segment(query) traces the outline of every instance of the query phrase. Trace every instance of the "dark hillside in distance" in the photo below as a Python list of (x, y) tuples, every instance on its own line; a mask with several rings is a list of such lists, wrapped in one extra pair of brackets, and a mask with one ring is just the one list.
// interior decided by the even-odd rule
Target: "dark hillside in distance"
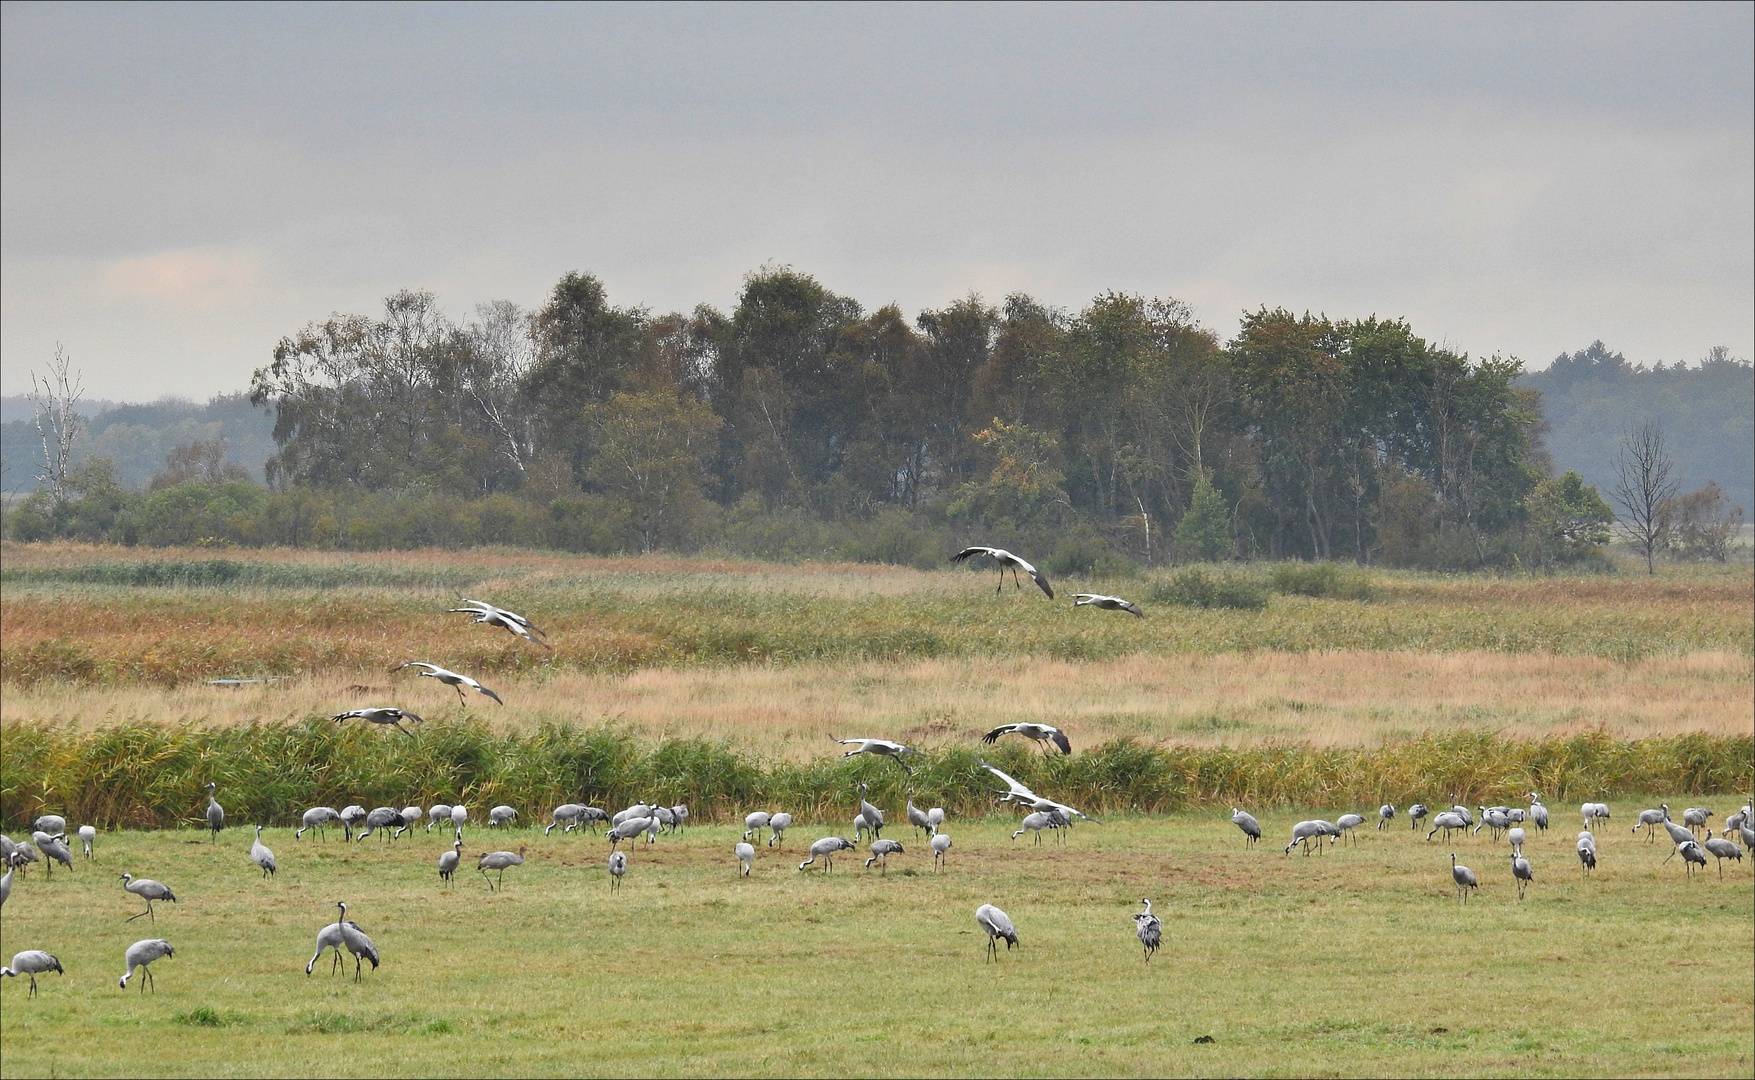
[[(89, 415), (74, 450), (75, 462), (104, 456), (115, 462), (117, 479), (129, 489), (143, 489), (154, 475), (165, 468), (167, 452), (198, 440), (226, 439), (226, 461), (244, 466), (257, 483), (263, 480), (263, 465), (275, 448), (271, 436), (274, 418), (270, 411), (252, 406), (243, 393), (217, 395), (204, 405), (173, 398), (145, 404), (101, 403), (106, 407)], [(28, 400), (11, 396), (5, 400), (7, 421), (0, 429), (0, 454), (5, 464), (4, 487), (7, 493), (25, 494), (35, 490), (34, 475), (41, 469), (41, 443), (31, 419)]]
[(1617, 453), (1622, 433), (1650, 418), (1662, 426), (1685, 491), (1697, 489), (1712, 479), (1733, 503), (1755, 512), (1755, 366), (1717, 350), (1697, 367), (1634, 365), (1599, 341), (1573, 354), (1559, 356), (1548, 369), (1525, 376), (1524, 385), (1542, 391), (1542, 408), (1550, 427), (1544, 438), (1556, 471), (1575, 470), (1607, 498), (1614, 483)]

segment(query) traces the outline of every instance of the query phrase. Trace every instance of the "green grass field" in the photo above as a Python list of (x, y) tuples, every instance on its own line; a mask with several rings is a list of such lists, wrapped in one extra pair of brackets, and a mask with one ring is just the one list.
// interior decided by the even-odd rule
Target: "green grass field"
[[(295, 841), (286, 829), (263, 835), (280, 859), (279, 878), (264, 882), (247, 860), (248, 829), (227, 830), (216, 847), (191, 831), (102, 833), (94, 861), (18, 881), (0, 923), (4, 953), (43, 947), (59, 955), (69, 974), (43, 976), (34, 1002), (23, 979), (0, 984), (0, 1069), (6, 1076), (271, 1075), (1751, 1075), (1755, 1021), (1755, 893), (1749, 861), (1687, 877), (1667, 844), (1629, 835), (1636, 804), (1616, 801), (1614, 825), (1598, 830), (1602, 866), (1581, 882), (1572, 809), (1555, 807), (1556, 829), (1529, 842), (1537, 882), (1519, 903), (1503, 845), (1481, 837), (1426, 843), (1402, 822), (1316, 856), (1281, 855), (1292, 822), (1324, 811), (1263, 813), (1266, 841), (1249, 851), (1224, 812), (1118, 819), (1073, 830), (1063, 846), (1009, 840), (1013, 816), (948, 823), (955, 845), (942, 875), (907, 828), (886, 830), (907, 845), (883, 877), (844, 857), (830, 874), (795, 869), (809, 841), (839, 828), (794, 826), (783, 853), (763, 851), (752, 879), (737, 878), (731, 826), (701, 827), (634, 853), (626, 885), (611, 895), (601, 838), (470, 828), (460, 880), (443, 887), (433, 867), (447, 840), (436, 831), (392, 844)], [(362, 980), (302, 970), (338, 899), (375, 939), (385, 963)], [(179, 953), (154, 965), (157, 993), (117, 989), (124, 948), (144, 936), (165, 936)], [(972, 911), (995, 902), (1017, 921), (1023, 947), (988, 964)], [(119, 887), (124, 870), (168, 882), (182, 901), (125, 925), (142, 903)], [(474, 870), (473, 853), (526, 843), (532, 851), (495, 894)], [(1165, 921), (1164, 951), (1145, 965), (1129, 918), (1148, 895)], [(1463, 907), (1453, 898), (1449, 851), (1481, 874), (1481, 891)], [(1723, 816), (1742, 798), (1643, 799), (1710, 806)]]

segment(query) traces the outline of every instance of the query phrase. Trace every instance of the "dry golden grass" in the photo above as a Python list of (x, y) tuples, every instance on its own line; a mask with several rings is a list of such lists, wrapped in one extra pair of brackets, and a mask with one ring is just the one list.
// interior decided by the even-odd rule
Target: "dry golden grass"
[[(1140, 655), (1100, 662), (945, 659), (913, 662), (654, 668), (623, 674), (560, 673), (489, 680), (510, 708), (472, 696), (468, 711), (502, 731), (527, 731), (546, 721), (613, 721), (645, 736), (711, 737), (798, 761), (821, 756), (827, 737), (878, 734), (927, 745), (967, 741), (999, 723), (1033, 720), (1060, 725), (1082, 748), (1123, 737), (1204, 745), (1297, 741), (1320, 746), (1356, 746), (1433, 731), (1470, 730), (1527, 738), (1601, 728), (1627, 739), (1693, 732), (1749, 735), (1755, 682), (1746, 658), (1711, 651), (1631, 662), (1545, 654), (1366, 652), (1258, 653), (1168, 657)], [(225, 725), (251, 721), (295, 719), (370, 703), (399, 704), (434, 719), (461, 712), (455, 694), (432, 681), (379, 672), (332, 672), (239, 690), (191, 683), (169, 689), (48, 682), (9, 690), (0, 701), (0, 720), (88, 727), (139, 719)]]

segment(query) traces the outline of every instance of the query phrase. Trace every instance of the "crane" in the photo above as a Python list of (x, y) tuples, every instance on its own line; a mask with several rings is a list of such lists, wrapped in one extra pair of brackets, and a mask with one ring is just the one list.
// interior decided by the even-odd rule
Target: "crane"
[(138, 968), (144, 976), (139, 990), (144, 993), (148, 985), (154, 983), (154, 978), (148, 965), (157, 960), (165, 957), (174, 956), (174, 948), (164, 939), (143, 939), (130, 946), (125, 952), (124, 958), (126, 971), (119, 981), (119, 987), (125, 989), (127, 981), (132, 977)]
[(1458, 814), (1453, 811), (1445, 811), (1433, 816), (1433, 827), (1427, 837), (1428, 842), (1440, 830), (1444, 831), (1448, 840), (1452, 831), (1463, 830), (1467, 828), (1467, 822)]
[(866, 869), (874, 862), (881, 862), (880, 876), (885, 876), (887, 872), (887, 857), (891, 854), (905, 853), (902, 844), (898, 841), (886, 839), (879, 839), (870, 846), (872, 857), (867, 859), (864, 864)]
[(1665, 863), (1679, 854), (1683, 857), (1686, 870), (1691, 877), (1695, 866), (1703, 867), (1707, 864), (1705, 852), (1700, 843), (1691, 837), (1677, 843), (1673, 852), (1666, 858)]
[(261, 869), (264, 877), (272, 877), (276, 872), (276, 862), (273, 852), (261, 842), (260, 837), (263, 827), (258, 824), (255, 828), (255, 835), (250, 852), (250, 860)]
[(508, 826), (518, 818), (518, 810), (508, 805), (498, 805), (490, 809), (488, 827), (503, 827)]
[(554, 827), (563, 827), (563, 834), (570, 832), (581, 825), (585, 812), (589, 808), (581, 804), (574, 804), (568, 803), (556, 807), (552, 812), (552, 823), (544, 829), (544, 836), (548, 836)]
[(209, 802), (205, 814), (206, 820), (214, 842), (217, 843), (217, 833), (224, 828), (224, 809), (216, 800), (216, 783), (211, 781), (204, 786), (209, 795)]
[(1034, 810), (1044, 812), (1057, 809), (1067, 816), (1069, 821), (1075, 816), (1089, 821), (1093, 820), (1081, 812), (1065, 804), (1040, 796), (1011, 776), (983, 761), (978, 759), (978, 764), (1007, 784), (1010, 789), (1002, 794), (1001, 802), (1014, 801), (1030, 806)]
[(1599, 803), (1588, 802), (1581, 805), (1581, 811), (1584, 821), (1584, 828), (1588, 830), (1593, 829), (1597, 820), (1609, 820), (1611, 816), (1609, 806), (1605, 803)]
[(740, 865), (740, 875), (744, 877), (750, 876), (753, 862), (756, 853), (754, 847), (748, 842), (740, 841), (735, 846), (734, 850)]
[(1356, 846), (1357, 840), (1353, 830), (1364, 822), (1363, 816), (1355, 813), (1349, 813), (1343, 815), (1334, 822), (1336, 828)]
[(465, 606), (459, 608), (449, 609), (447, 613), (463, 613), (475, 616), (472, 622), (503, 628), (516, 636), (547, 648), (552, 648), (545, 640), (546, 634), (526, 618), (516, 613), (485, 602), (467, 599), (456, 593), (458, 602)]
[(856, 814), (852, 821), (856, 841), (862, 841), (868, 833), (875, 835), (866, 817), (862, 814)]
[(905, 813), (917, 836), (923, 829), (929, 837), (932, 833), (933, 828), (927, 816), (926, 812), (916, 807), (912, 800), (913, 789), (909, 787)]
[(1734, 859), (1740, 862), (1742, 858), (1742, 851), (1735, 843), (1721, 838), (1714, 838), (1712, 830), (1708, 829), (1706, 838), (1701, 845), (1705, 850), (1716, 857), (1718, 871), (1721, 881), (1723, 876), (1722, 862), (1727, 858)]
[(834, 853), (856, 847), (854, 843), (842, 837), (826, 837), (814, 842), (809, 849), (810, 857), (799, 864), (799, 870), (803, 871), (819, 858), (825, 859), (825, 872), (832, 872), (832, 861)]
[(1296, 824), (1293, 829), (1291, 842), (1286, 846), (1284, 853), (1288, 855), (1293, 847), (1303, 845), (1303, 853), (1307, 856), (1310, 852), (1309, 840), (1316, 840), (1316, 851), (1322, 852), (1321, 837), (1329, 836), (1331, 845), (1334, 841), (1333, 837), (1338, 834), (1338, 828), (1331, 823), (1319, 819), (1302, 821)]
[(1396, 807), (1392, 804), (1382, 804), (1379, 809), (1379, 817), (1377, 828), (1380, 831), (1386, 827), (1394, 818), (1396, 814)]
[(1429, 809), (1424, 803), (1415, 803), (1408, 810), (1411, 831), (1417, 831), (1421, 821), (1429, 814)]
[(936, 831), (931, 840), (931, 846), (934, 853), (935, 869), (942, 871), (944, 858), (952, 846), (952, 841), (950, 835)]
[(927, 817), (929, 825), (935, 835), (942, 826), (946, 817), (946, 811), (941, 807), (933, 807), (928, 809), (927, 813)]
[(1658, 825), (1668, 819), (1668, 809), (1667, 804), (1662, 804), (1660, 808), (1641, 811), (1638, 817), (1638, 823), (1630, 830), (1635, 834), (1642, 828), (1646, 829), (1649, 843), (1655, 839), (1655, 831)]
[(429, 834), (433, 826), (448, 822), (452, 808), (449, 804), (435, 804), (428, 809), (428, 820), (425, 831)]
[(638, 836), (654, 824), (654, 819), (647, 817), (628, 818), (620, 823), (612, 826), (606, 834), (612, 845), (613, 852), (622, 840), (630, 840)]
[(1535, 791), (1530, 793), (1531, 804), (1529, 810), (1529, 820), (1537, 826), (1538, 831), (1546, 832), (1549, 825), (1549, 812), (1547, 807), (1540, 801), (1539, 796)]
[(404, 734), (413, 737), (413, 733), (400, 725), (403, 719), (419, 723), (424, 722), (422, 717), (403, 709), (391, 707), (366, 707), (349, 710), (331, 717), (332, 721), (339, 724), (349, 719), (359, 719), (372, 724), (393, 726)]
[(90, 825), (84, 825), (79, 828), (77, 833), (82, 843), (84, 857), (89, 858), (93, 857), (92, 845), (96, 837), (96, 829)]
[(627, 854), (614, 849), (610, 854), (607, 865), (610, 876), (612, 892), (619, 890), (621, 881), (628, 868)]
[(368, 812), (364, 807), (357, 804), (349, 804), (341, 809), (337, 816), (344, 826), (344, 838), (351, 842), (353, 827), (367, 817)]
[(1597, 857), (1594, 836), (1588, 829), (1578, 834), (1576, 849), (1581, 865), (1581, 876), (1588, 879), (1589, 872), (1595, 868), (1597, 861)]
[(67, 824), (66, 819), (59, 815), (51, 815), (45, 814), (37, 818), (32, 824), (32, 831), (49, 833), (51, 835), (60, 835), (66, 832)]
[(1051, 743), (1058, 748), (1064, 756), (1072, 753), (1069, 739), (1063, 731), (1050, 725), (1024, 722), (1001, 725), (982, 735), (981, 742), (992, 745), (1001, 737), (1008, 734), (1018, 734), (1035, 741), (1039, 749), (1046, 751), (1045, 743)]
[(34, 845), (49, 861), (45, 863), (45, 870), (52, 874), (52, 867), (55, 862), (61, 862), (70, 871), (73, 867), (71, 852), (58, 836), (53, 836), (39, 831), (33, 834), (32, 841)]
[(884, 812), (864, 799), (869, 786), (863, 782), (859, 785), (860, 800), (859, 805), (859, 812), (865, 819), (874, 837), (881, 837), (881, 830), (885, 823)]
[(335, 948), (335, 962), (340, 963), (341, 952), (344, 947), (356, 960), (356, 983), (360, 980), (362, 960), (370, 960), (375, 971), (379, 966), (380, 956), (376, 946), (356, 923), (345, 918), (347, 909), (346, 902), (336, 902), (341, 914), (336, 923), (327, 926), (318, 934), (315, 953), (307, 965), (307, 976), (311, 974), (315, 963), (325, 948)]
[(1518, 899), (1521, 901), (1529, 884), (1533, 882), (1533, 872), (1531, 864), (1520, 852), (1514, 850), (1510, 855), (1512, 872), (1518, 883)]
[(428, 662), (410, 661), (389, 669), (392, 674), (405, 668), (412, 667), (423, 669), (418, 672), (419, 677), (431, 677), (457, 691), (461, 703), (465, 708), (468, 702), (463, 688), (467, 687), (503, 705), (503, 701), (497, 694), (472, 677), (458, 673)]
[(177, 902), (176, 897), (168, 887), (153, 879), (135, 879), (131, 873), (123, 873), (121, 877), (123, 888), (127, 891), (143, 898), (147, 905), (147, 910), (125, 920), (130, 921), (144, 915), (156, 922), (152, 907), (153, 901), (158, 900)]
[(1511, 824), (1509, 817), (1501, 809), (1481, 806), (1482, 821), (1473, 828), (1473, 834), (1477, 834), (1483, 826), (1490, 830), (1490, 838), (1496, 840), (1503, 831), (1508, 830)]
[(1133, 916), (1136, 926), (1136, 935), (1143, 947), (1145, 960), (1148, 964), (1153, 955), (1160, 948), (1162, 927), (1161, 920), (1151, 912), (1152, 903), (1149, 898), (1143, 898), (1141, 902), (1144, 906), (1144, 911)]
[[(383, 832), (400, 823), (402, 819), (400, 812), (391, 807), (377, 807), (367, 814), (365, 820), (365, 828), (354, 837), (355, 842), (361, 841), (375, 831)], [(381, 835), (381, 839), (387, 838)], [(389, 839), (395, 839), (392, 835)]]
[(792, 823), (793, 819), (792, 815), (784, 812), (772, 814), (767, 824), (771, 834), (767, 842), (769, 847), (778, 847), (783, 841), (783, 834)]
[(1254, 845), (1262, 838), (1262, 828), (1258, 820), (1252, 815), (1238, 808), (1233, 807), (1231, 821), (1246, 835), (1246, 847)]
[(502, 851), (485, 853), (478, 860), (478, 870), (489, 884), (491, 891), (496, 889), (495, 884), (487, 879), (486, 871), (491, 868), (498, 871), (500, 883), (503, 884), (503, 873), (505, 868), (523, 864), (527, 846), (521, 845), (518, 852)]
[(12, 867), (8, 866), (4, 874), (0, 876), (0, 905), (4, 905), (9, 898), (12, 890), (14, 871)]
[(34, 997), (37, 991), (36, 975), (53, 971), (64, 975), (64, 970), (56, 957), (43, 950), (26, 950), (14, 954), (11, 964), (5, 967), (0, 967), (0, 977), (16, 977), (23, 974), (29, 977), (30, 987), (27, 997)]
[(421, 806), (406, 806), (399, 812), (400, 825), (392, 835), (392, 839), (397, 839), (405, 832), (411, 833), (415, 825), (420, 823), (424, 815)]
[(1105, 610), (1120, 610), (1129, 612), (1143, 619), (1143, 612), (1135, 603), (1119, 597), (1099, 594), (1075, 594), (1073, 607), (1092, 606)]
[(1034, 833), (1034, 843), (1039, 846), (1042, 841), (1041, 831), (1045, 829), (1059, 829), (1068, 823), (1068, 819), (1058, 811), (1051, 810), (1046, 812), (1032, 812), (1022, 819), (1020, 829), (1012, 834), (1013, 840), (1027, 831)]
[(454, 875), (460, 864), (463, 845), (462, 839), (456, 839), (452, 845), (452, 849), (443, 853), (438, 860), (438, 870), (440, 878), (445, 881), (454, 881)]
[(295, 840), (300, 839), (305, 831), (316, 829), (322, 839), (326, 839), (325, 827), (328, 822), (338, 819), (341, 815), (333, 807), (313, 807), (305, 811), (301, 817), (301, 826), (295, 832)]
[(745, 820), (746, 830), (743, 836), (745, 840), (749, 840), (758, 835), (761, 829), (769, 826), (772, 816), (769, 812), (758, 811), (747, 814)]
[(1526, 838), (1526, 831), (1520, 827), (1513, 827), (1507, 831), (1507, 840), (1514, 850), (1520, 854)]
[(1465, 866), (1457, 865), (1455, 853), (1451, 853), (1452, 875), (1457, 891), (1459, 899), (1466, 905), (1469, 890), (1478, 890), (1478, 879), (1472, 870)]
[(1701, 807), (1691, 807), (1684, 810), (1683, 822), (1692, 832), (1707, 826), (1708, 820), (1715, 814), (1712, 810)]
[(973, 557), (985, 556), (996, 562), (999, 572), (999, 584), (995, 595), (1003, 590), (1003, 580), (1008, 569), (1012, 572), (1015, 587), (1022, 589), (1017, 576), (1020, 570), (1032, 578), (1034, 582), (1050, 599), (1054, 598), (1053, 590), (1047, 578), (1030, 563), (1005, 549), (985, 546), (971, 546), (962, 550), (952, 557), (952, 563), (959, 564)]
[(975, 912), (976, 922), (988, 935), (987, 950), (990, 959), (997, 960), (997, 941), (1002, 938), (1006, 940), (1008, 953), (1019, 941), (1018, 934), (1012, 921), (1006, 913), (992, 904), (982, 904)]
[(909, 771), (905, 763), (899, 759), (904, 755), (920, 755), (921, 752), (905, 745), (890, 740), (871, 738), (837, 739), (831, 737), (831, 741), (844, 745), (854, 745), (856, 749), (843, 753), (843, 758), (868, 753), (888, 758), (903, 768), (905, 772)]

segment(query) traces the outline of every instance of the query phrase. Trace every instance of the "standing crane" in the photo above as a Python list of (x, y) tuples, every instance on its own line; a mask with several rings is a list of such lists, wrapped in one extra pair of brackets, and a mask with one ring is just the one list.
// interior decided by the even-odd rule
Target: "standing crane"
[(1465, 866), (1457, 865), (1455, 853), (1451, 853), (1452, 874), (1459, 899), (1466, 905), (1469, 890), (1478, 890), (1478, 879), (1472, 870)]
[(1526, 838), (1526, 831), (1521, 827), (1513, 827), (1507, 831), (1507, 839), (1513, 850), (1520, 854)]
[(548, 836), (554, 827), (563, 827), (563, 834), (570, 832), (581, 825), (585, 812), (589, 808), (581, 804), (566, 803), (556, 807), (552, 812), (552, 823), (544, 828), (544, 837)]
[(611, 881), (612, 892), (619, 890), (620, 884), (628, 868), (627, 854), (615, 849), (610, 855), (607, 863)]
[(1255, 817), (1239, 808), (1234, 807), (1231, 820), (1246, 835), (1246, 847), (1251, 846), (1258, 842), (1262, 836), (1262, 827)]
[(217, 843), (217, 835), (224, 827), (225, 814), (223, 808), (216, 800), (216, 783), (211, 781), (204, 786), (209, 795), (209, 802), (205, 812), (206, 821), (214, 842)]
[(997, 960), (997, 941), (1002, 938), (1007, 941), (1007, 953), (1019, 943), (1018, 934), (1013, 923), (1007, 914), (992, 904), (983, 904), (975, 911), (975, 918), (978, 924), (988, 936), (987, 952), (990, 959)]
[(32, 824), (32, 832), (44, 832), (53, 835), (60, 835), (66, 832), (67, 824), (66, 819), (59, 815), (41, 815)]
[(453, 842), (452, 849), (443, 853), (438, 860), (438, 870), (440, 878), (445, 881), (454, 881), (454, 875), (460, 864), (463, 842), (459, 839)]
[(1004, 549), (986, 546), (971, 546), (962, 550), (952, 557), (952, 562), (956, 565), (976, 556), (985, 556), (996, 562), (999, 572), (999, 583), (996, 589), (996, 595), (1003, 590), (1003, 581), (1008, 568), (1012, 573), (1015, 587), (1021, 589), (1017, 571), (1024, 571), (1050, 600), (1054, 598), (1053, 590), (1047, 578), (1030, 563), (1018, 556)]
[(929, 837), (933, 831), (933, 827), (925, 811), (916, 807), (912, 800), (913, 789), (909, 787), (906, 808), (906, 815), (917, 836), (923, 829)]
[(150, 983), (156, 993), (154, 978), (148, 965), (155, 961), (164, 957), (174, 956), (174, 948), (164, 939), (144, 939), (133, 944), (125, 952), (124, 958), (126, 971), (119, 981), (119, 987), (125, 989), (127, 981), (132, 977), (138, 968), (144, 976), (140, 988), (143, 994)]
[(359, 719), (371, 724), (391, 726), (412, 738), (413, 733), (400, 725), (404, 719), (418, 723), (424, 722), (423, 718), (407, 710), (391, 707), (366, 707), (349, 710), (331, 717), (332, 721), (339, 724), (349, 719)]
[(1161, 920), (1151, 912), (1152, 903), (1149, 898), (1144, 898), (1141, 902), (1144, 906), (1144, 911), (1133, 916), (1136, 926), (1136, 934), (1144, 949), (1144, 959), (1148, 963), (1160, 946), (1162, 926)]
[(1046, 829), (1058, 829), (1067, 824), (1067, 819), (1058, 811), (1049, 811), (1045, 812), (1033, 812), (1025, 816), (1020, 823), (1021, 827), (1011, 835), (1014, 840), (1027, 831), (1034, 834), (1034, 843), (1039, 846), (1042, 842), (1042, 831)]
[(884, 812), (878, 808), (866, 801), (865, 797), (869, 785), (863, 782), (859, 786), (860, 799), (859, 804), (859, 812), (865, 819), (874, 837), (881, 837), (881, 830), (885, 823)]
[(1482, 821), (1473, 828), (1473, 834), (1477, 834), (1483, 826), (1490, 830), (1490, 838), (1496, 840), (1500, 834), (1509, 828), (1511, 823), (1509, 818), (1501, 809), (1481, 806)]
[(49, 971), (64, 974), (64, 970), (56, 957), (43, 950), (26, 950), (14, 954), (10, 966), (0, 967), (0, 977), (16, 977), (23, 974), (29, 977), (30, 987), (27, 997), (34, 997), (37, 992), (37, 984), (35, 976)]
[(1069, 739), (1061, 729), (1045, 724), (1022, 722), (1001, 725), (991, 730), (981, 737), (981, 742), (992, 745), (1001, 737), (1008, 734), (1019, 734), (1035, 742), (1040, 750), (1047, 752), (1046, 744), (1051, 744), (1059, 749), (1061, 755), (1068, 755), (1072, 753)]
[(52, 867), (55, 862), (61, 862), (70, 871), (73, 865), (71, 851), (58, 836), (52, 836), (41, 831), (33, 833), (32, 843), (49, 861), (45, 863), (45, 870), (52, 874)]
[(78, 830), (77, 834), (82, 842), (83, 854), (88, 859), (93, 857), (92, 845), (96, 837), (96, 829), (90, 825), (83, 825)]
[(1704, 850), (1698, 841), (1691, 838), (1677, 843), (1673, 852), (1663, 861), (1666, 863), (1677, 855), (1682, 855), (1686, 871), (1691, 877), (1695, 866), (1704, 867), (1706, 863), (1706, 856)]
[(0, 907), (9, 899), (12, 890), (14, 871), (12, 867), (8, 866), (4, 874), (0, 876)]
[(503, 706), (503, 702), (497, 694), (472, 677), (458, 673), (428, 662), (410, 661), (389, 669), (391, 674), (409, 667), (423, 669), (418, 672), (419, 677), (430, 677), (456, 690), (461, 704), (467, 708), (467, 699), (463, 689), (466, 687), (494, 700)]
[(1693, 832), (1706, 827), (1710, 818), (1715, 815), (1712, 810), (1701, 807), (1691, 807), (1684, 810), (1683, 823)]
[(505, 868), (523, 864), (527, 846), (521, 845), (518, 852), (502, 851), (485, 853), (478, 860), (478, 870), (493, 891), (498, 887), (493, 882), (488, 880), (486, 872), (490, 868), (498, 871), (499, 880), (503, 885), (503, 873)]
[(1714, 838), (1712, 830), (1708, 829), (1706, 838), (1700, 845), (1708, 852), (1716, 857), (1718, 871), (1721, 881), (1723, 877), (1723, 861), (1728, 858), (1736, 860), (1740, 862), (1742, 858), (1742, 851), (1735, 843), (1721, 838)]
[(1434, 825), (1426, 838), (1429, 842), (1438, 831), (1445, 831), (1447, 841), (1453, 831), (1463, 830), (1467, 828), (1467, 821), (1460, 815), (1452, 811), (1445, 811), (1433, 816)]
[(754, 848), (749, 842), (741, 841), (735, 845), (734, 852), (740, 864), (740, 876), (749, 877), (751, 873), (753, 861), (756, 853)]
[(1512, 873), (1518, 884), (1518, 899), (1521, 901), (1529, 884), (1533, 882), (1533, 870), (1530, 862), (1522, 855), (1521, 851), (1513, 851), (1510, 856)]
[(450, 815), (452, 808), (449, 804), (435, 804), (428, 809), (428, 820), (425, 831), (430, 834), (432, 827), (449, 822)]
[[(356, 964), (356, 982), (360, 981), (362, 960), (370, 960), (375, 971), (380, 963), (380, 955), (375, 945), (356, 922), (346, 919), (347, 904), (343, 902), (337, 902), (340, 914), (336, 923), (326, 926), (317, 936), (316, 949), (306, 968), (308, 977), (325, 948), (335, 949), (335, 964), (339, 964), (343, 947), (354, 957)], [(336, 967), (332, 963), (332, 975)]]
[(147, 910), (130, 917), (125, 922), (145, 916), (156, 922), (152, 907), (153, 901), (158, 900), (176, 902), (176, 898), (170, 889), (158, 881), (150, 879), (135, 879), (131, 873), (121, 874), (122, 887), (127, 891), (141, 897), (146, 901)]
[(935, 836), (942, 826), (946, 818), (946, 811), (941, 807), (933, 807), (928, 809), (927, 814), (928, 823)]
[(1073, 607), (1092, 606), (1105, 610), (1118, 610), (1130, 612), (1140, 618), (1144, 618), (1143, 612), (1135, 603), (1119, 597), (1099, 594), (1075, 594)]
[(367, 817), (368, 812), (363, 806), (356, 804), (349, 804), (341, 809), (337, 816), (344, 826), (344, 838), (351, 843), (353, 828)]
[(421, 806), (406, 806), (399, 813), (401, 824), (392, 835), (392, 839), (397, 839), (405, 832), (412, 833), (413, 828), (420, 823), (424, 815)]
[(931, 844), (934, 855), (935, 869), (942, 871), (945, 856), (952, 846), (951, 837), (947, 834), (939, 832), (932, 837)]
[(864, 865), (867, 870), (873, 862), (881, 862), (880, 876), (885, 876), (887, 872), (887, 857), (891, 854), (905, 853), (903, 846), (899, 841), (884, 839), (879, 839), (870, 846), (872, 857), (867, 859)]
[(827, 837), (814, 842), (809, 849), (809, 858), (799, 864), (799, 870), (803, 871), (821, 857), (825, 862), (825, 872), (832, 872), (832, 861), (834, 853), (856, 847), (854, 843), (842, 837)]
[(260, 837), (263, 826), (257, 825), (255, 829), (255, 836), (250, 852), (251, 861), (261, 869), (264, 877), (273, 877), (276, 872), (276, 862), (273, 852), (261, 842)]
[(460, 839), (462, 826), (468, 821), (468, 808), (462, 804), (452, 805), (450, 816), (454, 829)]
[(1408, 810), (1411, 831), (1417, 831), (1421, 821), (1429, 814), (1429, 809), (1424, 803), (1415, 803)]

